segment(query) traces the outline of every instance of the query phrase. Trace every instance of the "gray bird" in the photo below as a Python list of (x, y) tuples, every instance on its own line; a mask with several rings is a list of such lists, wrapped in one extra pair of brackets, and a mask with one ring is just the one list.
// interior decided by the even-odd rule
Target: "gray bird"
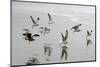
[(81, 24), (79, 24), (74, 26), (70, 29), (73, 30), (75, 31), (73, 32), (78, 32), (82, 31), (78, 28), (83, 25)]
[(87, 30), (87, 37), (86, 38), (87, 42), (87, 46), (88, 48), (89, 44), (92, 44), (92, 42), (90, 38), (89, 38), (92, 34), (92, 30), (90, 31)]
[(91, 35), (92, 31), (93, 30), (89, 31), (87, 30), (87, 36), (91, 36), (92, 34)]
[[(39, 25), (40, 24), (36, 24), (38, 23), (32, 18), (34, 17), (30, 16), (31, 19), (33, 24), (32, 27), (32, 28)], [(41, 19), (39, 18), (37, 18), (37, 21)]]
[(67, 50), (65, 50), (69, 48), (65, 45), (69, 42), (67, 42), (68, 36), (68, 30), (66, 30), (65, 37), (61, 32), (62, 38), (62, 44), (64, 44), (62, 47), (61, 59), (63, 59), (64, 58), (64, 54), (65, 56), (65, 60), (67, 60), (68, 56)]
[(66, 29), (65, 37), (61, 32), (62, 38), (62, 42), (66, 44), (67, 43), (69, 42), (66, 42), (68, 38), (68, 31)]
[(50, 14), (49, 12), (48, 15), (50, 23), (47, 24), (53, 24), (54, 22), (52, 19), (51, 15)]

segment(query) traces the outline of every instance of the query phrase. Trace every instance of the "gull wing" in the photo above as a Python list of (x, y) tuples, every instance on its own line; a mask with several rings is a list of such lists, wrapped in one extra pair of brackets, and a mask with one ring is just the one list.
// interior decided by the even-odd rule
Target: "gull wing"
[(64, 37), (62, 33), (61, 32), (62, 37), (62, 41), (64, 41)]
[(32, 20), (33, 24), (37, 24), (36, 23), (32, 16), (30, 16), (31, 20)]
[(64, 40), (66, 41), (68, 37), (68, 30), (66, 30), (65, 36)]
[(49, 21), (52, 21), (51, 15), (48, 13)]

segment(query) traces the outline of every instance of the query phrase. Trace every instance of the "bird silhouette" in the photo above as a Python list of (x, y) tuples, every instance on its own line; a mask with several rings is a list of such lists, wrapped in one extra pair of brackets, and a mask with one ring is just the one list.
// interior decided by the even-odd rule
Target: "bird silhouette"
[(87, 30), (87, 37), (86, 38), (87, 42), (87, 46), (88, 48), (89, 44), (92, 44), (92, 40), (90, 38), (92, 34), (92, 30), (90, 31)]
[(60, 43), (64, 45), (62, 47), (61, 60), (62, 60), (65, 54), (65, 60), (67, 60), (68, 56), (67, 50), (65, 50), (69, 48), (65, 45), (69, 42), (67, 42), (68, 36), (68, 30), (66, 30), (65, 37), (61, 32), (62, 38), (62, 43)]
[(33, 37), (32, 33), (30, 33), (28, 29), (24, 29), (26, 32), (21, 35), (25, 36), (24, 39), (29, 41), (30, 44), (30, 41), (35, 41), (35, 39)]
[(51, 15), (49, 14), (51, 13), (48, 13), (49, 21), (51, 21), (47, 24), (53, 24), (54, 22), (52, 19)]
[(68, 37), (68, 31), (66, 29), (65, 37), (61, 32), (62, 37), (62, 41), (66, 41)]
[(65, 36), (61, 33), (62, 38), (62, 42), (65, 44), (69, 42), (67, 42), (68, 36), (68, 30), (66, 30)]
[(87, 36), (91, 36), (92, 34), (91, 35), (92, 31), (93, 30), (89, 31), (87, 30)]
[(73, 32), (78, 32), (82, 31), (78, 28), (83, 25), (81, 24), (79, 24), (74, 26), (70, 29), (73, 30), (75, 31)]
[(34, 20), (32, 16), (30, 16), (31, 19), (33, 24), (32, 27), (32, 28), (39, 25), (40, 24), (37, 24), (38, 19), (39, 20), (41, 19), (39, 18), (38, 17), (36, 22), (35, 20)]

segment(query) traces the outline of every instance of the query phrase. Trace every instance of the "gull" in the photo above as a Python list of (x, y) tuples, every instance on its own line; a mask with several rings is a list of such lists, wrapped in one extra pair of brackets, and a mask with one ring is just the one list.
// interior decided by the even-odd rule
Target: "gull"
[(32, 16), (30, 16), (31, 19), (33, 24), (32, 27), (32, 28), (39, 25), (40, 24), (37, 24), (38, 19), (39, 20), (41, 19), (39, 18), (38, 17), (36, 22), (35, 20), (34, 20)]
[(53, 24), (55, 22), (51, 20), (53, 19), (52, 18), (50, 14), (51, 13), (48, 13), (49, 21), (51, 21), (47, 24)]
[(81, 24), (79, 24), (74, 26), (70, 29), (72, 30), (73, 28), (74, 32), (78, 32), (82, 31), (78, 28), (83, 25)]
[(68, 39), (68, 31), (66, 29), (65, 37), (61, 32), (62, 38), (62, 40), (63, 44), (67, 44), (68, 42), (65, 41)]

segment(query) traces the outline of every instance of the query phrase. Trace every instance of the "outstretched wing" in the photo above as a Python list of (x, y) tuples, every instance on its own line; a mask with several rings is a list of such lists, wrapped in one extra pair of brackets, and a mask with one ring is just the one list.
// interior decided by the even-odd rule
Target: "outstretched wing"
[(64, 37), (62, 33), (61, 32), (62, 37), (62, 41), (64, 41)]
[(48, 13), (49, 21), (52, 21), (51, 15)]
[(33, 24), (36, 24), (35, 20), (31, 17), (33, 16), (30, 16), (31, 20), (32, 20)]
[(66, 41), (68, 37), (68, 30), (66, 30), (65, 36), (64, 40)]
[(89, 35), (89, 31), (87, 29), (87, 35)]
[(24, 29), (22, 30), (29, 31), (29, 29), (28, 29)]

